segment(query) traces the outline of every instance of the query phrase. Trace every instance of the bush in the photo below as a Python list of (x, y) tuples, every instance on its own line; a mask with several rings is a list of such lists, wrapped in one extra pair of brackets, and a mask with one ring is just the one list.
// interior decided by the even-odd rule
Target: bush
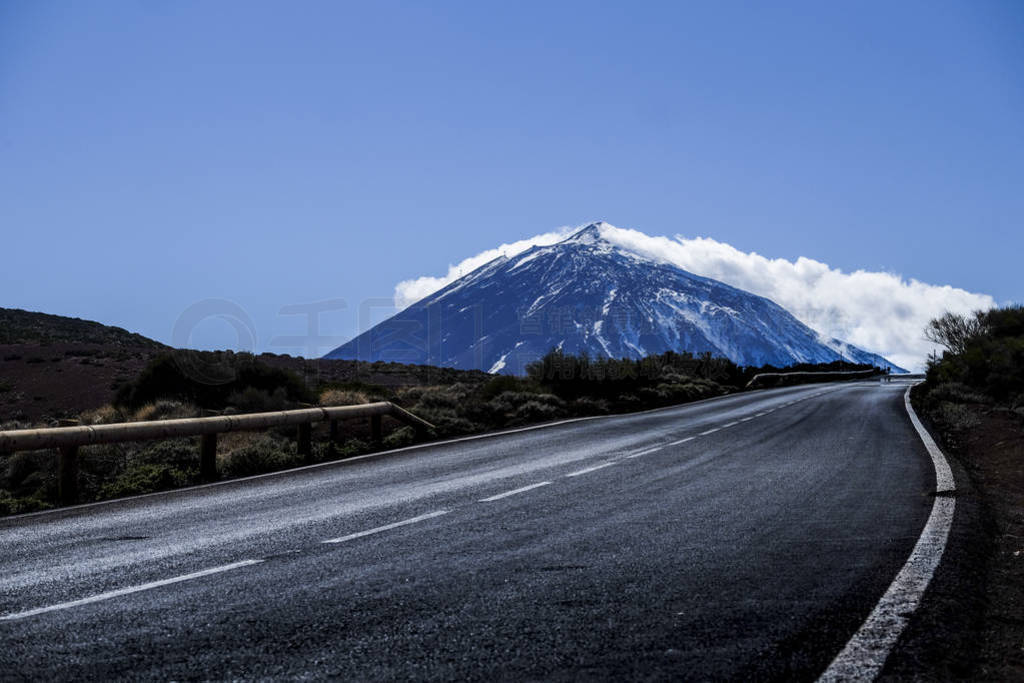
[(107, 404), (100, 407), (80, 414), (79, 417), (81, 424), (85, 425), (104, 424), (123, 422), (129, 421), (129, 416), (122, 410), (110, 404)]
[(279, 411), (287, 409), (291, 405), (286, 391), (283, 387), (278, 387), (271, 392), (250, 386), (241, 391), (234, 392), (228, 396), (226, 400), (228, 407), (242, 413), (250, 413)]
[(357, 405), (369, 403), (370, 401), (366, 394), (362, 392), (338, 389), (329, 389), (322, 392), (319, 399), (319, 405), (326, 406), (340, 406)]
[(497, 375), (488, 381), (482, 388), (480, 392), (481, 398), (486, 401), (494, 398), (504, 393), (528, 391), (533, 388), (531, 384), (525, 380), (511, 375)]
[(298, 466), (303, 463), (297, 454), (286, 450), (282, 442), (266, 434), (262, 434), (245, 444), (235, 449), (218, 455), (218, 469), (224, 475), (230, 477), (248, 476)]
[(33, 452), (20, 452), (12, 454), (7, 458), (5, 477), (5, 488), (15, 491), (27, 487), (34, 487), (38, 485), (37, 481), (27, 482), (28, 478), (35, 473), (43, 473), (54, 470), (56, 457), (51, 451), (35, 451)]
[(931, 415), (933, 419), (944, 431), (961, 432), (979, 425), (980, 420), (969, 406), (943, 401), (938, 404), (936, 408), (932, 410)]
[(384, 447), (390, 449), (403, 447), (412, 444), (415, 440), (416, 433), (411, 427), (403, 426), (393, 431), (384, 438), (383, 443)]
[(181, 471), (193, 477), (198, 474), (199, 464), (199, 447), (193, 438), (182, 438), (163, 441), (152, 442), (134, 454), (131, 458), (132, 463), (138, 465), (146, 464), (159, 465), (165, 465)]
[(556, 406), (538, 401), (531, 400), (524, 403), (517, 409), (515, 417), (517, 422), (531, 422), (548, 421), (563, 416), (564, 412)]
[(122, 473), (112, 482), (101, 487), (99, 494), (100, 499), (116, 498), (148, 493), (182, 487), (191, 483), (192, 478), (189, 474), (169, 465), (157, 464), (138, 464), (130, 467)]
[(452, 412), (445, 413), (428, 413), (429, 417), (425, 418), (435, 426), (436, 432), (439, 436), (452, 436), (468, 434), (480, 431), (482, 426)]
[(297, 374), (269, 366), (247, 353), (219, 352), (206, 352), (177, 350), (160, 354), (152, 360), (134, 380), (121, 386), (115, 397), (115, 405), (137, 409), (146, 404), (163, 399), (170, 399), (193, 404), (206, 408), (223, 408), (229, 404), (229, 397), (237, 397), (251, 387), (272, 397), (279, 388), (289, 403), (313, 402), (314, 396)]
[(147, 421), (186, 418), (198, 416), (199, 412), (195, 406), (174, 400), (161, 399), (142, 406), (136, 410), (132, 416), (132, 421)]
[(945, 382), (929, 390), (928, 399), (935, 402), (972, 403), (983, 404), (991, 402), (989, 398), (982, 394), (959, 382)]
[(935, 356), (929, 360), (927, 374), (928, 386), (934, 389), (944, 384), (961, 385), (1001, 403), (1009, 403), (1024, 392), (1024, 306), (1011, 306), (968, 316), (946, 315), (931, 324), (929, 329), (948, 328), (962, 331), (955, 335), (935, 335), (935, 340), (947, 346), (941, 358)]
[(581, 397), (573, 401), (570, 407), (573, 413), (580, 416), (606, 414), (610, 412), (610, 405), (606, 400), (600, 399), (593, 399), (589, 397)]
[(454, 384), (449, 386), (439, 387), (428, 387), (423, 389), (415, 405), (416, 410), (423, 411), (446, 410), (456, 410), (460, 408), (468, 393), (462, 385)]
[(50, 503), (35, 497), (15, 497), (8, 491), (0, 489), (0, 515), (13, 515), (34, 512), (49, 509), (53, 507)]

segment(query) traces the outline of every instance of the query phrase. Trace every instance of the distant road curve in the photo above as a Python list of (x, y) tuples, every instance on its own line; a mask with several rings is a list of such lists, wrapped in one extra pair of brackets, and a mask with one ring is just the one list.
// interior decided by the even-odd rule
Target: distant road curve
[(868, 619), (911, 555), (932, 512), (936, 479), (933, 463), (904, 408), (905, 383), (857, 382), (751, 392), (652, 412), (584, 420), (434, 445), (219, 485), (0, 521), (0, 670), (42, 678), (173, 678), (342, 677), (358, 679), (648, 677), (669, 679), (779, 677), (813, 680), (821, 675)]

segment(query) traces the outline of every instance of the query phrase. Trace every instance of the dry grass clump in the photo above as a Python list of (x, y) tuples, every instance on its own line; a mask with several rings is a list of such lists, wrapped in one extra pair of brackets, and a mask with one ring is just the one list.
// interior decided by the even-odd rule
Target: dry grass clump
[(196, 417), (200, 414), (197, 406), (179, 401), (161, 399), (153, 402), (146, 403), (135, 411), (132, 415), (132, 421), (147, 421)]
[(106, 404), (98, 408), (84, 412), (79, 415), (80, 423), (84, 425), (92, 425), (118, 423), (128, 421), (129, 417), (124, 411), (110, 404)]
[(368, 396), (364, 392), (336, 389), (328, 389), (321, 393), (319, 399), (319, 404), (323, 406), (341, 406), (367, 404), (371, 402)]

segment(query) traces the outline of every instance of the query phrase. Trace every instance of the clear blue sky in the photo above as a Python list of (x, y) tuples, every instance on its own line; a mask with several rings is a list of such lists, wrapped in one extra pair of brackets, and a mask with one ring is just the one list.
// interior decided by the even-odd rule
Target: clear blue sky
[[(187, 307), (208, 297), (233, 300), (253, 317), (261, 350), (276, 336), (305, 333), (303, 318), (279, 315), (282, 306), (342, 298), (350, 308), (324, 317), (325, 331), (343, 338), (354, 334), (360, 301), (391, 297), (396, 281), (445, 272), (449, 264), (498, 244), (597, 218), (655, 235), (704, 235), (773, 257), (809, 256), (845, 270), (878, 269), (994, 295), (998, 301), (1024, 301), (1024, 2), (945, 2), (617, 3), (167, 2), (46, 2), (6, 0), (0, 8), (0, 305), (96, 319), (170, 342), (173, 324)], [(194, 330), (193, 345), (234, 346), (235, 333), (224, 323), (207, 321)]]

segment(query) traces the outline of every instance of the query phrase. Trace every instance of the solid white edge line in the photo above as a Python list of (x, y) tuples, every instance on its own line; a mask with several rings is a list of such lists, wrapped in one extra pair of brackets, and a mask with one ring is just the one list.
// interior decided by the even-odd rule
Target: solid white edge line
[(916, 430), (931, 457), (936, 474), (936, 493), (943, 493), (956, 491), (955, 482), (949, 464), (941, 450), (924, 427), (913, 408), (910, 401), (910, 394), (911, 388), (908, 388), (904, 395), (905, 407)]
[(602, 469), (617, 464), (614, 462), (606, 462), (601, 464), (582, 469), (565, 475), (567, 477), (575, 477)]
[(490, 502), (498, 500), (544, 486), (551, 484), (553, 482), (545, 481), (501, 493), (496, 495), (481, 499), (477, 502)]
[(246, 560), (211, 568), (188, 574), (115, 590), (76, 600), (0, 616), (0, 621), (10, 621), (22, 619), (42, 614), (81, 606), (178, 583), (261, 563), (262, 559)]
[[(872, 612), (818, 680), (824, 682), (876, 679), (913, 613), (917, 609), (943, 555), (955, 512), (955, 498), (936, 494), (930, 516), (910, 556)], [(905, 406), (912, 423), (932, 459), (936, 473), (936, 493), (941, 494), (955, 491), (954, 481), (946, 458), (922, 425), (910, 403), (910, 386), (904, 394)]]
[(753, 416), (750, 416), (746, 417), (740, 418), (739, 422), (745, 422), (754, 419), (754, 417)]
[(690, 441), (695, 439), (695, 436), (690, 436), (683, 438), (668, 444), (670, 446), (679, 445)]
[(404, 526), (448, 514), (449, 510), (441, 510), (428, 513), (404, 520), (396, 522), (332, 539), (322, 541), (323, 544), (337, 544)]
[(727, 428), (738, 425), (739, 423), (738, 421), (734, 421), (729, 423), (722, 425), (722, 429)]

